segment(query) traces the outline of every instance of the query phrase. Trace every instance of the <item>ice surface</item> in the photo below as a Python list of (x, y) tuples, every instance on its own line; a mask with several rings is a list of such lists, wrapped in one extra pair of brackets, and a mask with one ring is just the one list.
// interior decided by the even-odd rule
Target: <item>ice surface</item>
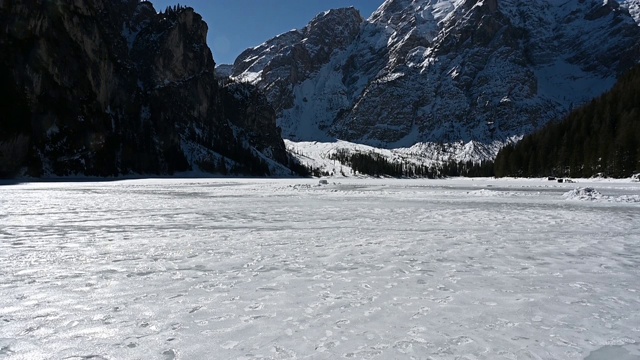
[(585, 360), (640, 360), (640, 353), (636, 355), (632, 354), (621, 346), (606, 346), (591, 353)]
[[(640, 348), (640, 203), (599, 201), (567, 201), (562, 195), (578, 186), (540, 180), (495, 180), (491, 179), (415, 180), (333, 179), (320, 186), (317, 180), (137, 180), (97, 183), (45, 183), (0, 186), (0, 359), (296, 359), (376, 358), (381, 359), (603, 359), (610, 355), (637, 359)], [(579, 186), (593, 188), (609, 198), (640, 196), (640, 183), (581, 180)]]

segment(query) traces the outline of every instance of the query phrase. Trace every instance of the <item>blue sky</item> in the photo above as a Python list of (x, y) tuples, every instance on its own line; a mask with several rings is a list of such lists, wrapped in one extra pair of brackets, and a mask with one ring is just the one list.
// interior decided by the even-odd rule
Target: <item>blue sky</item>
[(245, 49), (256, 46), (277, 35), (290, 30), (304, 27), (308, 22), (321, 12), (334, 8), (353, 6), (360, 10), (363, 16), (367, 19), (385, 0), (151, 0), (157, 11), (162, 11), (168, 6), (172, 6), (178, 3), (192, 7), (203, 16), (209, 27), (208, 43), (212, 51), (217, 64), (232, 63), (239, 54)]

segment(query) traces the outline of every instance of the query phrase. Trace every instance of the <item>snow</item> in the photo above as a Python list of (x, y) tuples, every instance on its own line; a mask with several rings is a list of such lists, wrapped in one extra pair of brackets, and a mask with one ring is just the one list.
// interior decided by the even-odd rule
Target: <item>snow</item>
[(255, 72), (247, 71), (234, 78), (236, 80), (240, 82), (254, 83), (260, 80), (262, 76), (262, 71)]
[(610, 201), (619, 202), (640, 203), (640, 195), (624, 195), (616, 197), (602, 195), (599, 191), (593, 188), (587, 187), (585, 188), (578, 188), (567, 192), (562, 196), (568, 200), (591, 201)]
[[(460, 142), (446, 144), (418, 142), (409, 147), (399, 146), (408, 141), (401, 141), (396, 144), (390, 144), (393, 146), (390, 150), (341, 140), (329, 141), (293, 141), (285, 139), (285, 144), (290, 153), (296, 157), (301, 163), (327, 172), (336, 176), (350, 176), (351, 168), (331, 158), (331, 156), (341, 151), (352, 154), (357, 152), (364, 153), (375, 153), (393, 163), (408, 163), (427, 166), (452, 162), (464, 162), (471, 161), (478, 162), (495, 158), (496, 153), (506, 144), (498, 141), (488, 144), (471, 141), (466, 143)], [(520, 138), (507, 139), (507, 142), (517, 142)]]
[(399, 72), (397, 73), (390, 73), (376, 80), (376, 83), (380, 84), (394, 81), (401, 78), (405, 76), (405, 73)]
[(278, 125), (285, 129), (282, 136), (294, 139), (312, 140), (325, 140), (331, 138), (318, 128), (319, 126), (331, 123), (328, 114), (336, 113), (336, 109), (347, 108), (350, 102), (348, 89), (342, 83), (342, 76), (327, 66), (322, 68), (316, 81), (307, 80), (293, 89), (294, 99), (294, 106), (290, 109), (285, 110), (278, 120)]
[(579, 184), (562, 184), (545, 180), (491, 179), (411, 180), (333, 179), (320, 186), (317, 179), (262, 180), (258, 179), (162, 179), (67, 183), (62, 182), (3, 185), (0, 194), (0, 356), (5, 359), (83, 358), (104, 359), (302, 359), (370, 358), (461, 359), (640, 359), (639, 203), (564, 200), (563, 194), (579, 186), (592, 188), (611, 198), (640, 195), (640, 184), (624, 180), (579, 180)]
[(627, 9), (636, 22), (640, 25), (640, 0), (626, 0), (620, 2), (623, 7)]
[(599, 78), (585, 72), (575, 65), (570, 64), (563, 60), (556, 60), (552, 63), (541, 67), (535, 70), (538, 81), (538, 90), (541, 96), (551, 100), (562, 100), (562, 103), (568, 103), (572, 106), (578, 107), (603, 93), (615, 85), (616, 79), (612, 77), (608, 78)]

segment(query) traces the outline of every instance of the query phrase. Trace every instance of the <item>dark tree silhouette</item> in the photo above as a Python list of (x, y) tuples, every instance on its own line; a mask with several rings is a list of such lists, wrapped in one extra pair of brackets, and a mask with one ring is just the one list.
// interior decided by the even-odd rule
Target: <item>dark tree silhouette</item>
[(531, 177), (550, 176), (591, 177), (599, 174), (610, 177), (628, 177), (640, 171), (640, 65), (621, 78), (612, 90), (586, 105), (571, 112), (563, 121), (549, 124), (539, 131), (526, 137), (515, 145), (506, 146), (500, 151), (495, 160), (495, 176), (520, 176)]

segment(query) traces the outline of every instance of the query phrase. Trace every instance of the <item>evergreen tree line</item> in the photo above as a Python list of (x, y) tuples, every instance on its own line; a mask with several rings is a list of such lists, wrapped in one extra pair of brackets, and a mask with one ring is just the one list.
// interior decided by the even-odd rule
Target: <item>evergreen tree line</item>
[(167, 6), (165, 10), (164, 14), (168, 15), (172, 15), (180, 12), (183, 10), (188, 8), (188, 6), (184, 6), (179, 4), (172, 6)]
[(640, 172), (640, 65), (622, 77), (611, 91), (569, 114), (563, 121), (549, 124), (541, 130), (526, 137), (515, 145), (508, 145), (499, 152), (495, 160), (495, 174), (499, 177), (508, 176), (531, 177), (554, 176), (581, 177), (590, 177), (598, 175), (618, 178), (627, 177)]
[(403, 161), (393, 162), (378, 153), (351, 152), (343, 150), (331, 155), (331, 159), (336, 160), (351, 167), (356, 172), (372, 176), (413, 177), (440, 178), (450, 176), (485, 177), (495, 176), (534, 177), (554, 176), (561, 177), (583, 177), (602, 176), (620, 178), (627, 177), (640, 172), (640, 66), (637, 66), (620, 79), (612, 90), (571, 113), (562, 121), (549, 124), (539, 131), (525, 137), (518, 143), (508, 145), (501, 150), (494, 161), (485, 161), (480, 163), (451, 161), (442, 165), (428, 167)]
[(486, 177), (494, 175), (492, 162), (475, 163), (471, 161), (467, 162), (457, 162), (453, 161), (437, 166), (429, 166), (403, 161), (391, 161), (379, 154), (374, 152), (351, 152), (347, 150), (338, 150), (337, 152), (330, 155), (329, 158), (351, 167), (353, 171), (360, 174), (379, 177), (381, 176), (415, 178), (428, 178), (432, 179), (450, 176)]

